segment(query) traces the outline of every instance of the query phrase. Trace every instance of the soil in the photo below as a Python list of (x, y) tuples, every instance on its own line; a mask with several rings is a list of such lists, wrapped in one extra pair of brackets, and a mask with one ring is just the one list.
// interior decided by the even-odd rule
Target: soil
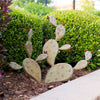
[[(34, 80), (28, 75), (25, 72), (19, 73), (13, 71), (9, 71), (5, 72), (4, 73), (0, 80), (0, 100), (28, 100), (33, 97), (49, 90), (62, 84), (67, 83), (65, 82), (58, 82), (47, 84), (44, 83), (45, 76), (48, 70), (49, 70), (48, 66), (47, 68), (42, 68), (42, 82), (40, 83), (38, 83)], [(87, 74), (91, 72), (92, 71), (88, 71), (85, 69), (80, 70), (74, 71), (73, 75), (69, 80), (69, 81), (75, 79), (79, 77)]]

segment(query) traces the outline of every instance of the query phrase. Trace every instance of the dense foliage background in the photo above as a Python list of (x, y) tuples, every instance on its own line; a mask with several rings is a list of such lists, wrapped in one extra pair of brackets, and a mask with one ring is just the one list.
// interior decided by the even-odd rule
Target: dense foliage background
[(34, 2), (30, 3), (32, 2), (29, 3), (26, 5), (24, 7), (25, 10), (35, 15), (35, 14), (39, 16), (44, 16), (51, 12), (53, 12), (55, 9), (54, 8), (43, 5), (41, 4), (43, 3), (38, 4)]
[[(57, 22), (59, 24), (65, 23), (65, 27), (66, 31), (65, 36), (58, 42), (59, 46), (60, 47), (68, 42), (71, 44), (71, 51), (65, 50), (67, 51), (59, 51), (59, 53), (56, 59), (56, 63), (60, 62), (64, 62), (69, 63), (74, 67), (75, 64), (80, 60), (84, 59), (84, 50), (87, 49), (90, 51), (94, 51), (93, 57), (91, 60), (91, 62), (92, 66), (88, 66), (88, 69), (96, 69), (98, 65), (99, 59), (97, 56), (98, 55), (98, 51), (100, 48), (100, 23), (99, 25), (100, 20), (98, 16), (91, 15), (90, 13), (87, 13), (83, 11), (74, 11), (68, 10), (70, 11), (57, 11), (49, 14), (48, 16), (52, 15), (56, 17), (58, 17)], [(23, 46), (27, 40), (27, 36), (28, 32), (25, 30), (28, 28), (32, 28), (33, 30), (32, 42), (33, 46), (33, 54), (32, 58), (35, 59), (38, 55), (42, 53), (42, 49), (44, 42), (45, 39), (55, 39), (55, 28), (54, 26), (50, 24), (49, 20), (46, 19), (47, 15), (44, 17), (40, 17), (31, 14), (26, 11), (17, 9), (17, 10), (13, 8), (13, 12), (9, 14), (12, 15), (13, 20), (12, 18), (11, 22), (8, 25), (8, 29), (5, 33), (4, 31), (3, 40), (3, 45), (9, 50), (7, 54), (9, 58), (10, 59), (14, 59), (14, 61), (20, 64), (21, 64), (22, 60), (27, 57), (27, 56), (24, 49), (23, 50)]]
[[(49, 20), (46, 19), (47, 16), (53, 16), (58, 17), (57, 22), (59, 24), (65, 24), (65, 26), (66, 32), (64, 37), (59, 41), (58, 40), (59, 47), (60, 47), (68, 42), (71, 44), (71, 49), (69, 50), (63, 51), (59, 51), (58, 55), (56, 59), (56, 63), (60, 62), (64, 62), (69, 63), (74, 67), (75, 64), (80, 60), (84, 59), (84, 50), (87, 49), (90, 51), (94, 51), (94, 53), (92, 59), (89, 61), (91, 61), (91, 65), (87, 66), (88, 70), (99, 68), (97, 67), (100, 66), (100, 56), (97, 56), (100, 54), (99, 49), (100, 51), (100, 20), (99, 15), (100, 17), (100, 11), (96, 11), (98, 10), (94, 9), (94, 5), (93, 3), (88, 0), (84, 0), (85, 4), (83, 5), (83, 9), (84, 11), (73, 10), (57, 11), (53, 8), (45, 6), (44, 4), (44, 0), (37, 0), (37, 2), (34, 2), (34, 0), (15, 0), (14, 4), (13, 5), (14, 7), (17, 6), (25, 10), (23, 10), (12, 8), (11, 8), (13, 12), (11, 12), (9, 16), (11, 15), (12, 16), (12, 20), (11, 21), (8, 25), (8, 29), (4, 32), (2, 40), (3, 45), (8, 49), (8, 52), (5, 54), (7, 55), (9, 59), (8, 62), (13, 60), (14, 61), (20, 64), (21, 64), (23, 59), (27, 57), (27, 54), (25, 53), (24, 46), (25, 42), (26, 44), (28, 32), (25, 30), (28, 28), (32, 28), (33, 30), (32, 42), (33, 46), (33, 54), (32, 58), (35, 59), (38, 55), (42, 53), (42, 48), (45, 42), (44, 40), (47, 39), (55, 39), (55, 28), (54, 26), (50, 24)], [(48, 0), (48, 3), (52, 2), (50, 1), (52, 0)], [(41, 62), (45, 65), (45, 61)]]

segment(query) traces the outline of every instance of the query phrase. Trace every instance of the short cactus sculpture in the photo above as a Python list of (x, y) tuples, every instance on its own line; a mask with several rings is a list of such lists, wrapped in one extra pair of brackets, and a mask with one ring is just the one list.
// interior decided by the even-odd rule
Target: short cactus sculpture
[(87, 60), (88, 60), (92, 57), (92, 53), (90, 51), (86, 51), (85, 54), (85, 60), (82, 60), (78, 62), (74, 68), (71, 68), (73, 67), (69, 64), (65, 63), (60, 63), (55, 65), (54, 62), (55, 64), (55, 59), (58, 53), (58, 50), (66, 50), (71, 48), (71, 45), (70, 44), (66, 44), (59, 48), (57, 41), (59, 41), (65, 34), (65, 29), (63, 25), (57, 25), (56, 20), (56, 18), (52, 16), (49, 17), (48, 15), (47, 20), (48, 18), (51, 24), (52, 24), (56, 27), (56, 31), (55, 32), (56, 37), (55, 41), (54, 39), (51, 39), (47, 41), (46, 42), (43, 47), (43, 54), (46, 53), (47, 53), (47, 61), (49, 65), (50, 63), (51, 67), (46, 76), (45, 81), (47, 83), (55, 82), (60, 81), (66, 81), (72, 76), (73, 72), (73, 70), (77, 70), (82, 69), (86, 67), (88, 63)]
[(92, 53), (90, 51), (86, 51), (85, 54), (85, 60), (81, 60), (77, 63), (73, 69), (76, 70), (82, 69), (86, 67), (88, 63), (87, 61), (92, 58)]
[(57, 25), (56, 20), (56, 18), (52, 16), (46, 18), (49, 19), (50, 23), (54, 25), (56, 28), (56, 29), (55, 33), (56, 37), (55, 39), (51, 39), (47, 41), (47, 40), (46, 38), (46, 42), (43, 47), (43, 53), (38, 56), (35, 61), (32, 59), (31, 59), (33, 48), (31, 41), (32, 35), (33, 33), (31, 28), (29, 31), (28, 36), (28, 40), (25, 45), (25, 49), (27, 54), (28, 54), (28, 58), (24, 59), (22, 65), (24, 66), (21, 66), (15, 62), (10, 62), (9, 66), (15, 70), (18, 70), (24, 68), (24, 69), (26, 72), (28, 74), (38, 82), (41, 82), (41, 71), (40, 67), (37, 62), (37, 61), (41, 61), (45, 59), (46, 59), (48, 63), (51, 67), (47, 74), (45, 79), (45, 83), (48, 83), (60, 81), (67, 81), (72, 75), (74, 70), (78, 70), (82, 69), (86, 67), (88, 63), (87, 61), (92, 58), (92, 52), (88, 51), (85, 52), (85, 60), (81, 60), (76, 64), (74, 68), (69, 64), (65, 63), (61, 63), (55, 64), (55, 59), (57, 55), (59, 50), (67, 50), (71, 48), (71, 45), (68, 43), (59, 48), (59, 46), (57, 42), (58, 41), (65, 35), (65, 29), (63, 25)]
[(47, 18), (51, 21), (49, 22), (54, 25), (55, 27), (56, 25), (56, 32), (55, 30), (56, 39), (51, 39), (46, 42), (43, 47), (43, 54), (47, 53), (47, 61), (49, 65), (50, 63), (51, 68), (48, 72), (46, 76), (45, 82), (48, 83), (59, 81), (67, 81), (72, 75), (73, 71), (72, 66), (66, 63), (60, 63), (55, 65), (54, 62), (55, 64), (55, 59), (57, 55), (59, 50), (65, 50), (70, 49), (71, 45), (70, 44), (66, 44), (63, 46), (59, 48), (57, 41), (59, 41), (65, 34), (65, 29), (63, 25), (57, 25), (56, 20), (56, 18), (52, 16), (51, 16)]
[(25, 49), (27, 53), (29, 58), (24, 59), (23, 62), (23, 66), (21, 66), (18, 64), (14, 62), (10, 62), (9, 66), (13, 69), (16, 70), (18, 70), (24, 68), (24, 69), (26, 72), (27, 73), (38, 82), (41, 82), (41, 71), (40, 67), (37, 62), (32, 59), (31, 58), (33, 47), (32, 48), (32, 43), (30, 42), (31, 40), (32, 34), (32, 30), (31, 28), (28, 34), (28, 40), (25, 45)]

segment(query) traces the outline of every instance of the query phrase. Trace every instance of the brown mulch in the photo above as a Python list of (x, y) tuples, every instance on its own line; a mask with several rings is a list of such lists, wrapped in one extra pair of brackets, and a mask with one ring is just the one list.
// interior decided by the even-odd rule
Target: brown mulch
[[(5, 72), (4, 73), (2, 77), (2, 79), (0, 79), (0, 100), (29, 100), (30, 98), (42, 93), (47, 91), (53, 88), (62, 84), (64, 83), (62, 82), (57, 82), (49, 84), (45, 84), (44, 81), (45, 76), (49, 68), (43, 68), (42, 71), (42, 82), (40, 83), (38, 83), (26, 74), (25, 72), (19, 73), (11, 71)], [(71, 80), (75, 79), (79, 77), (87, 74), (90, 73), (90, 72), (85, 69), (81, 70), (74, 71), (73, 76), (69, 79)]]

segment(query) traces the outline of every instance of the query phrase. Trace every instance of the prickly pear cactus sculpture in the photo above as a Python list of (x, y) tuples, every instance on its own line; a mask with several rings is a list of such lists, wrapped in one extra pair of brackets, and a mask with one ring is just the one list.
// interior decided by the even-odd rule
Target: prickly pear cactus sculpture
[(41, 54), (37, 57), (36, 61), (41, 61), (47, 58), (47, 54)]
[(24, 70), (33, 78), (38, 82), (41, 82), (41, 71), (40, 67), (37, 63), (37, 62), (32, 59), (28, 58), (24, 59), (23, 62)]
[(48, 72), (46, 76), (45, 83), (48, 83), (60, 81), (66, 81), (72, 76), (73, 72), (72, 66), (68, 64), (64, 63), (60, 63), (60, 64), (53, 65), (55, 66), (51, 68)]
[(55, 26), (57, 26), (56, 19), (55, 17), (51, 16), (49, 18), (50, 23), (54, 25)]
[(48, 57), (47, 58), (47, 62), (52, 66), (54, 66), (55, 59), (57, 55), (58, 51), (58, 47), (59, 49), (58, 44), (55, 40), (51, 39), (49, 40), (45, 43), (45, 44), (43, 48), (43, 52), (44, 54), (46, 50)]
[[(32, 35), (32, 30), (31, 28), (28, 34), (28, 40), (25, 45), (25, 47), (26, 53), (27, 53), (29, 58), (24, 59), (23, 62), (23, 66), (21, 66), (14, 62), (10, 62), (9, 66), (13, 69), (16, 70), (24, 68), (25, 72), (38, 82), (41, 82), (41, 71), (40, 67), (37, 62), (32, 59), (31, 58), (33, 48), (32, 45), (31, 41)], [(46, 57), (42, 58), (44, 59), (48, 56), (44, 55)], [(40, 56), (38, 59), (40, 60)]]
[(91, 59), (92, 57), (92, 53), (90, 51), (86, 51), (85, 54), (85, 60), (81, 60), (77, 63), (73, 69), (77, 70), (82, 69), (86, 67), (88, 63), (87, 60)]
[(22, 66), (21, 66), (15, 62), (10, 62), (9, 66), (13, 69), (16, 70), (22, 69), (24, 67)]
[(86, 51), (85, 54), (85, 60), (88, 60), (92, 58), (92, 53), (90, 51)]
[(66, 50), (71, 48), (71, 45), (70, 44), (67, 44), (63, 45), (63, 46), (58, 49), (60, 50)]
[(56, 25), (56, 32), (55, 30), (56, 38), (55, 40), (53, 39), (48, 40), (44, 45), (43, 48), (43, 53), (45, 53), (46, 51), (47, 55), (47, 61), (49, 65), (50, 63), (51, 67), (51, 68), (48, 72), (46, 76), (45, 82), (48, 83), (59, 81), (67, 81), (71, 76), (73, 72), (72, 70), (73, 70), (71, 65), (64, 63), (54, 65), (56, 56), (57, 56), (58, 52), (58, 50), (65, 50), (70, 49), (71, 45), (67, 44), (63, 46), (60, 48), (59, 47), (57, 41), (61, 39), (65, 34), (65, 29), (63, 25), (57, 25), (56, 20), (56, 18), (52, 16), (49, 17), (49, 18), (51, 25), (52, 23), (55, 27)]
[(29, 41), (27, 41), (25, 45), (25, 49), (27, 53), (29, 58), (31, 58), (32, 54), (33, 46), (32, 48), (32, 43)]
[(65, 34), (65, 29), (63, 25), (57, 25), (55, 35), (56, 33), (56, 41), (59, 41)]
[(33, 32), (31, 28), (28, 34), (28, 41), (32, 41), (31, 40)]

